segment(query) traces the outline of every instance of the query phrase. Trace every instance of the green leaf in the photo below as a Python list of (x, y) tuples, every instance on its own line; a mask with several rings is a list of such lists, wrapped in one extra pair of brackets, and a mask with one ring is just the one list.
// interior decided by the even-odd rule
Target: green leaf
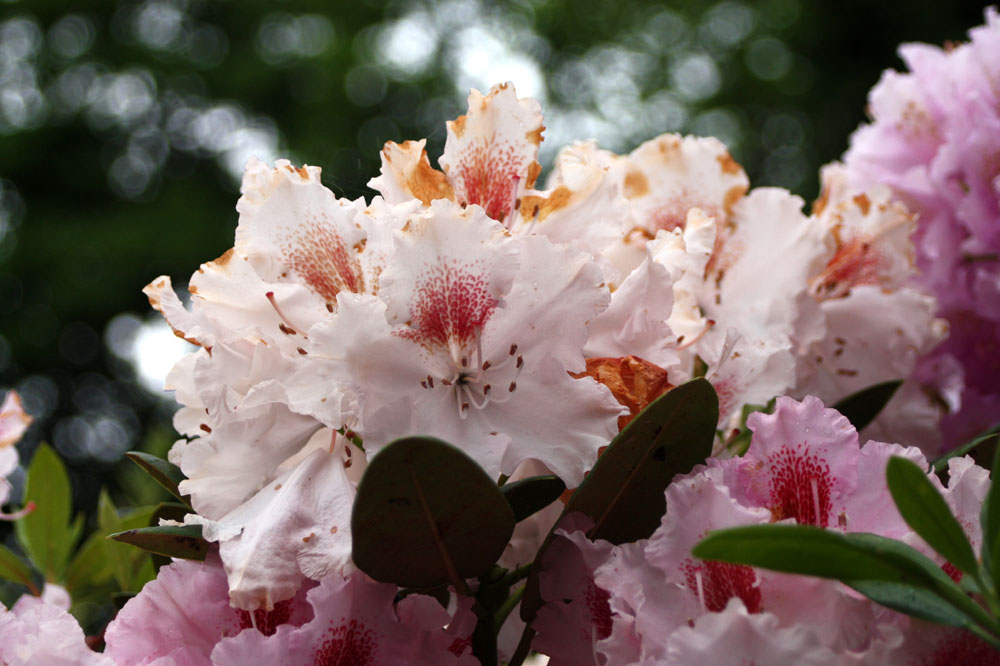
[(26, 586), (30, 588), (34, 587), (32, 572), (30, 568), (21, 558), (8, 548), (0, 544), (0, 579), (12, 581)]
[[(581, 511), (595, 523), (587, 535), (592, 539), (604, 539), (617, 544), (648, 538), (659, 524), (666, 510), (665, 490), (675, 475), (689, 472), (695, 465), (703, 462), (711, 452), (718, 420), (718, 399), (711, 383), (701, 377), (672, 389), (649, 405), (614, 439), (569, 501), (563, 515)], [(540, 547), (535, 559), (536, 565), (529, 576), (521, 606), (521, 618), (531, 622), (543, 602), (539, 592), (537, 567), (554, 535), (554, 527)]]
[(967, 455), (980, 446), (994, 440), (1000, 441), (1000, 426), (991, 429), (956, 448), (950, 451), (946, 454), (934, 460), (932, 464), (934, 471), (938, 473), (942, 472), (948, 468), (948, 461), (952, 458)]
[(19, 542), (46, 579), (54, 582), (61, 579), (71, 552), (82, 527), (70, 526), (71, 508), (71, 491), (68, 474), (60, 458), (48, 445), (43, 443), (37, 449), (28, 470), (26, 502), (36, 504), (33, 512), (15, 522), (15, 532)]
[(85, 589), (101, 585), (111, 580), (114, 576), (114, 571), (111, 559), (106, 556), (104, 535), (97, 531), (89, 537), (75, 555), (67, 568), (64, 580), (65, 586), (75, 602)]
[(504, 485), (501, 490), (512, 510), (515, 522), (519, 522), (539, 511), (558, 499), (565, 490), (565, 485), (562, 480), (553, 475), (545, 475), (530, 477)]
[(596, 523), (587, 535), (592, 539), (604, 539), (616, 544), (626, 543), (649, 537), (659, 524), (666, 510), (664, 491), (675, 475), (686, 473), (710, 456), (718, 420), (718, 399), (712, 386), (706, 379), (695, 379), (673, 389), (649, 405), (614, 439), (568, 502), (565, 513), (582, 512)]
[(873, 385), (852, 394), (835, 403), (833, 407), (850, 421), (855, 428), (859, 431), (873, 421), (891, 399), (902, 383), (902, 380), (894, 380)]
[(993, 481), (1000, 470), (1000, 443), (995, 450), (991, 472), (991, 484), (982, 505), (980, 515), (980, 522), (982, 534), (981, 557), (985, 569), (991, 576), (994, 583), (994, 590), (1000, 590), (997, 586), (1000, 582), (1000, 567), (994, 566), (998, 561), (994, 555), (998, 554), (996, 550), (1000, 544), (1000, 491)]
[(161, 526), (132, 529), (109, 535), (107, 538), (115, 541), (132, 545), (144, 550), (169, 557), (202, 561), (206, 556), (209, 546), (208, 542), (201, 536), (201, 525), (186, 525), (184, 526)]
[(930, 622), (969, 629), (975, 626), (975, 622), (964, 613), (958, 610), (932, 591), (916, 586), (884, 581), (854, 581), (850, 586), (873, 601), (889, 608)]
[[(843, 533), (810, 526), (772, 524), (746, 526), (712, 532), (692, 550), (698, 558), (743, 564), (784, 572), (839, 580), (863, 593), (868, 590), (902, 610), (908, 602), (904, 597), (907, 587), (925, 591), (913, 594), (912, 599), (932, 594), (966, 618), (966, 622), (994, 628), (997, 622), (962, 591), (937, 564), (911, 547), (901, 542), (867, 533)], [(944, 617), (951, 613), (936, 607), (928, 612)], [(872, 585), (884, 582), (892, 585)]]
[(886, 473), (889, 490), (900, 513), (908, 525), (937, 552), (964, 573), (978, 577), (978, 562), (970, 542), (942, 496), (919, 466), (907, 459), (894, 456), (888, 461)]
[(138, 451), (129, 451), (125, 455), (150, 475), (155, 481), (187, 506), (190, 507), (190, 498), (179, 491), (178, 486), (180, 482), (186, 479), (183, 473), (178, 467), (167, 461), (152, 455)]
[[(144, 566), (149, 557), (147, 553), (121, 544), (104, 540), (104, 554), (111, 564), (113, 574), (122, 592), (139, 591), (133, 588), (136, 572)], [(132, 511), (124, 516), (120, 516), (106, 490), (102, 490), (98, 502), (98, 520), (100, 532), (105, 535), (148, 526), (155, 507), (141, 507)]]
[(408, 437), (392, 442), (372, 459), (359, 485), (352, 513), (353, 560), (358, 567), (376, 580), (395, 583), (402, 587), (428, 587), (450, 582), (461, 588), (464, 579), (478, 576), (487, 572), (502, 553), (513, 531), (515, 516), (500, 490), (476, 462), (458, 449), (437, 439), (426, 437)]

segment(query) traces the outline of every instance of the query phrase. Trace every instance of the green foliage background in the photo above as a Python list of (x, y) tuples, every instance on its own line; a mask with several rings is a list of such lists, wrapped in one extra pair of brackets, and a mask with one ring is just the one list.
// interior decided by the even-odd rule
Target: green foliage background
[(900, 41), (961, 41), (969, 28), (982, 22), (982, 5), (970, 2), (887, 2), (786, 0), (650, 3), (628, 0), (408, 3), (231, 0), (55, 1), (5, 3), (0, 10), (0, 387), (19, 389), (38, 421), (20, 447), (25, 462), (41, 440), (50, 441), (70, 466), (75, 510), (95, 516), (100, 486), (109, 482), (120, 504), (139, 505), (162, 499), (119, 459), (122, 450), (141, 448), (162, 454), (172, 441), (170, 404), (139, 387), (133, 367), (108, 348), (109, 322), (122, 313), (148, 316), (141, 287), (162, 273), (181, 286), (200, 263), (218, 256), (233, 243), (239, 150), (223, 145), (249, 126), (276, 155), (322, 166), (324, 182), (342, 197), (372, 196), (365, 184), (378, 170), (378, 150), (385, 141), (428, 137), (432, 159), (444, 145), (444, 121), (463, 112), (467, 86), (488, 87), (496, 67), (511, 61), (538, 80), (551, 136), (598, 137), (608, 147), (622, 152), (666, 130), (722, 135), (757, 185), (785, 185), (810, 200), (817, 194), (816, 170), (845, 151), (849, 133), (862, 121), (866, 93), (886, 67), (902, 67), (894, 52)]

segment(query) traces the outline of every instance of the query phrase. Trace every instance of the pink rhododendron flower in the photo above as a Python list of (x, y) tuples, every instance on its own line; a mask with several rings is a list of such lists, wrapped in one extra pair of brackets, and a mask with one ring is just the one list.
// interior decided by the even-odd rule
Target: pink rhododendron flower
[[(921, 44), (902, 45), (900, 55), (910, 71), (903, 74), (887, 70), (868, 97), (872, 122), (856, 131), (844, 159), (852, 183), (862, 188), (878, 183), (887, 185), (919, 216), (916, 236), (916, 262), (921, 272), (915, 279), (938, 298), (942, 314), (949, 322), (952, 334), (922, 365), (915, 378), (946, 393), (945, 383), (958, 380), (963, 388), (951, 403), (951, 413), (942, 424), (948, 449), (998, 422), (1000, 394), (996, 380), (1000, 343), (1000, 196), (1000, 175), (997, 158), (1000, 153), (1000, 106), (996, 83), (1000, 16), (994, 8), (986, 10), (986, 25), (970, 30), (970, 42), (943, 49)], [(954, 374), (941, 374), (950, 367)]]
[[(716, 641), (729, 647), (719, 663), (739, 655), (754, 658), (788, 649), (820, 663), (925, 663), (906, 659), (905, 655), (930, 655), (947, 643), (947, 634), (914, 649), (910, 619), (868, 601), (835, 581), (776, 573), (740, 565), (698, 560), (689, 553), (710, 530), (787, 520), (839, 530), (868, 532), (906, 541), (938, 560), (953, 577), (958, 574), (908, 528), (896, 509), (884, 478), (889, 456), (904, 456), (926, 469), (928, 464), (917, 448), (871, 442), (860, 448), (856, 431), (844, 417), (811, 396), (801, 402), (779, 397), (774, 414), (755, 413), (747, 420), (754, 437), (745, 456), (713, 461), (674, 481), (666, 490), (667, 512), (651, 538), (619, 546), (587, 540), (582, 531), (560, 533), (541, 570), (541, 595), (550, 602), (539, 613), (537, 647), (558, 660), (562, 654), (578, 655), (566, 663), (644, 664), (691, 663), (691, 649), (705, 650)], [(951, 479), (947, 488), (929, 474), (976, 544), (980, 538), (976, 526), (988, 483), (986, 472), (965, 458), (951, 461)], [(585, 591), (593, 589), (602, 603), (588, 604)]]
[(63, 609), (31, 595), (23, 595), (9, 611), (0, 604), (0, 662), (6, 666), (109, 666), (117, 666), (109, 656), (93, 652), (86, 644), (84, 634), (75, 618)]
[(395, 666), (399, 664), (423, 664), (471, 666), (479, 662), (471, 654), (471, 634), (476, 621), (467, 599), (460, 599), (455, 614), (451, 615), (432, 598), (421, 595), (409, 595), (394, 604), (397, 589), (394, 585), (375, 583), (360, 573), (347, 578), (329, 577), (308, 592), (307, 598), (313, 612), (313, 618), (300, 626), (282, 625), (271, 635), (247, 631), (219, 643), (212, 653), (212, 663), (218, 666), (244, 666), (250, 663), (285, 664), (292, 666), (312, 666), (317, 663), (365, 666)]
[(227, 580), (217, 556), (209, 555), (205, 562), (179, 561), (160, 569), (157, 578), (144, 586), (140, 593), (126, 604), (109, 625), (105, 633), (106, 655), (119, 665), (142, 666), (149, 664), (183, 666), (210, 666), (212, 650), (223, 640), (245, 631), (271, 636), (281, 624), (300, 625), (312, 618), (312, 610), (304, 598), (311, 584), (304, 585), (294, 597), (279, 603), (270, 611), (258, 610), (251, 613), (230, 606)]

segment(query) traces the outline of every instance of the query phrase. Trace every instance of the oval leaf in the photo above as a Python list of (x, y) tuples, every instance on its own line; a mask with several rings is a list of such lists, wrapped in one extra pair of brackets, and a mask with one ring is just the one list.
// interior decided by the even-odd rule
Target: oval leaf
[(515, 522), (519, 522), (539, 511), (558, 499), (565, 490), (565, 483), (555, 475), (544, 475), (531, 477), (504, 485), (501, 490), (512, 510)]
[(196, 560), (204, 560), (209, 547), (208, 542), (201, 537), (201, 525), (186, 525), (184, 526), (168, 526), (150, 527), (133, 529), (109, 535), (108, 539), (133, 545), (147, 551), (174, 558)]
[(458, 449), (437, 439), (426, 437), (409, 437), (394, 441), (375, 456), (366, 470), (358, 489), (352, 514), (353, 559), (357, 566), (376, 580), (394, 583), (402, 587), (429, 587), (444, 583), (459, 584), (464, 579), (481, 575), (488, 571), (502, 553), (513, 531), (515, 516), (500, 490), (478, 464)]
[(718, 420), (718, 400), (712, 384), (704, 379), (695, 379), (673, 389), (649, 405), (615, 438), (567, 504), (565, 513), (580, 512), (594, 520), (594, 526), (587, 535), (592, 539), (604, 539), (616, 544), (626, 543), (649, 537), (659, 524), (666, 510), (665, 490), (675, 475), (686, 473), (710, 456)]
[(15, 522), (15, 530), (18, 540), (31, 559), (49, 581), (61, 580), (71, 552), (79, 535), (79, 529), (70, 525), (71, 509), (71, 491), (69, 478), (64, 465), (59, 457), (48, 445), (43, 443), (37, 449), (28, 469), (27, 486), (25, 500), (35, 504), (35, 510)]
[(978, 563), (972, 547), (965, 533), (940, 493), (932, 484), (922, 469), (912, 461), (899, 457), (892, 457), (888, 462), (886, 472), (888, 487), (898, 510), (908, 525), (938, 553), (962, 571), (978, 577)]
[(873, 421), (892, 398), (902, 383), (902, 380), (894, 380), (870, 386), (844, 398), (834, 404), (833, 408), (847, 418), (858, 432)]
[[(648, 538), (659, 524), (666, 510), (665, 491), (674, 476), (687, 472), (710, 456), (718, 420), (718, 398), (710, 382), (701, 377), (676, 387), (653, 402), (625, 427), (598, 459), (591, 471), (569, 501), (562, 515), (580, 511), (595, 523), (587, 535), (592, 539), (604, 539), (617, 544)], [(531, 623), (542, 604), (538, 583), (538, 566), (554, 535), (555, 525), (540, 547), (526, 585), (520, 613), (523, 620)]]
[(190, 498), (179, 491), (178, 487), (180, 482), (186, 479), (183, 473), (178, 467), (167, 461), (152, 455), (138, 451), (131, 451), (124, 454), (152, 477), (155, 481), (187, 506), (190, 507)]

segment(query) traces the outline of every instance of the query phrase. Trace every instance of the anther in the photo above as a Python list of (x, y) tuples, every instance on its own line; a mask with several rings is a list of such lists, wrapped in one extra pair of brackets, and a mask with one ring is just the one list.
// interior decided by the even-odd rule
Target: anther
[(524, 366), (523, 356), (518, 356), (517, 358), (516, 365), (516, 369), (520, 369)]
[(421, 380), (420, 382), (421, 386), (425, 388), (425, 389), (429, 388), (427, 383), (426, 380)]
[(491, 385), (486, 383), (483, 387), (483, 395), (486, 397), (491, 389)]
[(461, 359), (461, 364), (463, 368), (468, 366), (468, 360), (467, 356), (463, 355)]
[(488, 370), (491, 366), (492, 365), (490, 361), (485, 361), (482, 365), (482, 370), (484, 371)]
[(509, 355), (513, 357), (516, 353), (518, 348), (517, 344), (512, 344), (509, 350)]
[(434, 381), (432, 376), (428, 374), (427, 381), (428, 383), (430, 388), (434, 388)]
[(509, 392), (513, 392), (516, 388), (516, 382), (511, 382), (508, 389)]

